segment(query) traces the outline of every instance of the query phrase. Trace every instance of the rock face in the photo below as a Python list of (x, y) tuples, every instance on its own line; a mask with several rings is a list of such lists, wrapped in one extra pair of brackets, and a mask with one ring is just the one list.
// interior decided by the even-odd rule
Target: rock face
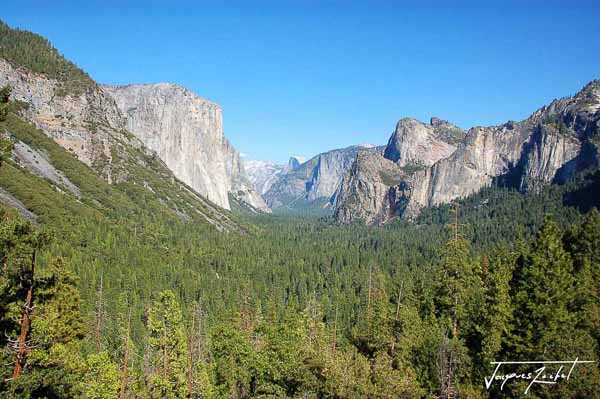
[(429, 125), (423, 123), (415, 119), (406, 118), (400, 120), (385, 149), (384, 155), (386, 158), (395, 162), (400, 166), (413, 165), (417, 166), (420, 165), (430, 166), (439, 160), (447, 157), (455, 151), (458, 144), (465, 137), (465, 132), (461, 129), (437, 118), (432, 118)]
[[(71, 90), (67, 83), (30, 70), (0, 58), (0, 86), (11, 85), (11, 99), (22, 103), (20, 115), (34, 125), (110, 183), (127, 182), (140, 185), (155, 194), (165, 206), (187, 220), (191, 219), (190, 212), (221, 230), (239, 230), (239, 226), (221, 209), (179, 181), (162, 161), (154, 161), (152, 152), (134, 135), (127, 131), (127, 121), (112, 97), (102, 87), (91, 80), (78, 90)], [(45, 154), (37, 152), (23, 143), (17, 142), (13, 152), (15, 160), (33, 173), (52, 181), (57, 188), (79, 197), (79, 189), (46, 159)], [(159, 193), (152, 189), (146, 177), (161, 185), (166, 191)], [(186, 192), (174, 198), (168, 194), (181, 191)], [(179, 209), (185, 201), (188, 210)], [(146, 170), (141, 174), (137, 173), (141, 169)], [(231, 169), (235, 170), (236, 166), (232, 164)]]
[(277, 178), (277, 177), (285, 168), (285, 166), (273, 162), (256, 160), (242, 160), (246, 176), (256, 191), (262, 195), (264, 195), (270, 188)]
[(336, 205), (336, 218), (345, 223), (349, 223), (355, 220), (362, 220), (369, 224), (380, 224), (394, 217), (398, 209), (407, 200), (406, 185), (401, 182), (406, 178), (406, 174), (400, 166), (377, 153), (363, 151), (357, 154), (356, 160), (346, 173), (342, 181), (335, 199)]
[(305, 161), (304, 157), (298, 156), (293, 156), (289, 159), (287, 167), (285, 169), (286, 172), (296, 169), (302, 165)]
[(336, 191), (345, 173), (351, 166), (358, 152), (363, 151), (377, 152), (382, 151), (381, 147), (368, 146), (353, 146), (342, 149), (338, 149), (322, 153), (301, 164), (294, 159), (290, 160), (287, 171), (282, 172), (264, 196), (267, 203), (273, 209), (285, 207), (291, 208), (323, 202), (327, 204)]
[[(433, 206), (467, 196), (495, 182), (517, 188), (523, 192), (537, 191), (546, 184), (563, 182), (578, 171), (598, 163), (597, 135), (600, 130), (600, 81), (593, 81), (574, 97), (557, 100), (539, 110), (522, 122), (508, 122), (500, 126), (471, 128), (460, 142), (459, 129), (434, 117), (429, 126), (414, 120), (401, 120), (385, 150), (384, 157), (395, 164), (398, 180), (384, 179), (379, 172), (393, 170), (389, 163), (359, 156), (355, 164), (345, 176), (337, 195), (335, 215), (340, 222), (348, 223), (360, 218), (370, 224), (381, 224), (397, 216), (414, 219), (423, 207)], [(379, 198), (369, 198), (366, 193), (372, 193)]]
[(27, 108), (22, 111), (24, 117), (42, 130), (59, 144), (76, 155), (78, 159), (97, 170), (110, 182), (122, 180), (124, 171), (118, 171), (115, 159), (113, 163), (113, 149), (122, 145), (141, 145), (137, 140), (130, 140), (123, 132), (125, 127), (122, 116), (114, 101), (103, 92), (101, 88), (94, 84), (77, 94), (63, 94), (63, 84), (59, 81), (11, 64), (0, 58), (0, 87), (9, 84), (12, 88), (11, 98), (27, 104)]
[(67, 178), (63, 172), (55, 168), (49, 160), (46, 155), (36, 150), (25, 143), (19, 141), (14, 144), (14, 147), (12, 153), (14, 160), (21, 166), (27, 169), (36, 176), (49, 180), (54, 183), (55, 187), (60, 187), (71, 192), (76, 198), (81, 198), (81, 193), (79, 188)]
[(137, 136), (147, 147), (156, 152), (177, 177), (213, 202), (226, 209), (230, 209), (229, 198), (230, 193), (245, 201), (255, 208), (268, 211), (268, 208), (258, 193), (254, 193), (250, 183), (246, 180), (239, 154), (223, 135), (222, 114), (220, 106), (198, 96), (185, 88), (169, 83), (102, 87), (114, 99), (119, 109), (126, 117), (127, 129)]

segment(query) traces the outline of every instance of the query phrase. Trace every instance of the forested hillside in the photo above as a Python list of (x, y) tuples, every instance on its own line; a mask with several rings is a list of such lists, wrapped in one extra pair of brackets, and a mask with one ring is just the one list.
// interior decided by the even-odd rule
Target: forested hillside
[(64, 93), (73, 92), (79, 92), (90, 86), (95, 84), (90, 77), (73, 63), (65, 58), (50, 44), (48, 40), (34, 33), (12, 28), (2, 21), (0, 21), (0, 57), (9, 61), (15, 65), (26, 68), (34, 72), (46, 74), (50, 77), (64, 82)]
[[(74, 200), (5, 158), (0, 170), (2, 186), (16, 193), (37, 216), (35, 228), (11, 211), (3, 212), (0, 248), (4, 266), (1, 273), (2, 389), (10, 397), (221, 397), (225, 398), (304, 397), (356, 398), (496, 397), (498, 385), (486, 392), (482, 379), (493, 371), (489, 362), (497, 359), (562, 358), (598, 359), (598, 319), (600, 216), (592, 207), (598, 205), (599, 172), (591, 171), (562, 186), (549, 186), (537, 195), (524, 196), (510, 189), (490, 188), (456, 205), (429, 209), (413, 223), (399, 222), (380, 228), (361, 225), (339, 226), (327, 218), (247, 217), (244, 222), (258, 226), (248, 234), (221, 233), (204, 224), (190, 223), (158, 208), (137, 208), (133, 201), (150, 206), (149, 197), (107, 186)], [(600, 380), (595, 366), (578, 366), (575, 379), (552, 388), (537, 385), (528, 393), (532, 397), (595, 397)], [(502, 392), (509, 397), (521, 397), (524, 386), (511, 383)], [(28, 309), (31, 321), (20, 342), (24, 309)], [(17, 363), (20, 367), (18, 379), (13, 377)]]

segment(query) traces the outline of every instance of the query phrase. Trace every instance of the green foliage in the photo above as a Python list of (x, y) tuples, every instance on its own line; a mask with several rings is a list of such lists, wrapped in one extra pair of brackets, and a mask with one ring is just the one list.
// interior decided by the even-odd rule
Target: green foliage
[(102, 352), (95, 354), (91, 354), (86, 360), (86, 369), (84, 375), (85, 380), (81, 382), (83, 396), (88, 399), (112, 399), (117, 397), (119, 390), (119, 372), (117, 367), (111, 360), (107, 352)]
[[(507, 352), (511, 353), (515, 360), (546, 358), (573, 359), (577, 357), (595, 358), (595, 343), (587, 330), (577, 328), (578, 314), (574, 306), (577, 296), (577, 288), (571, 255), (565, 250), (561, 231), (555, 223), (547, 219), (538, 234), (530, 250), (520, 257), (511, 285), (512, 289), (513, 316), (510, 337), (507, 343)], [(574, 396), (580, 390), (586, 391), (587, 387), (582, 387), (573, 384), (566, 386), (562, 386), (550, 397)], [(597, 371), (589, 378), (598, 381)]]
[(186, 395), (186, 378), (187, 360), (186, 356), (188, 349), (182, 314), (181, 310), (174, 293), (167, 290), (160, 293), (157, 300), (153, 304), (148, 313), (148, 347), (152, 355), (151, 364), (154, 372), (150, 380), (150, 391), (151, 397), (160, 398), (180, 398)]
[(502, 348), (502, 343), (505, 342), (510, 331), (510, 319), (512, 315), (511, 308), (510, 283), (514, 266), (516, 260), (514, 254), (503, 251), (499, 252), (495, 256), (491, 264), (491, 269), (485, 283), (486, 288), (485, 295), (484, 313), (482, 331), (481, 366), (485, 366), (495, 359)]
[[(0, 226), (0, 255), (10, 254), (1, 275), (0, 326), (11, 338), (17, 334), (23, 300), (20, 281), (26, 281), (33, 247), (40, 247), (34, 299), (36, 306), (29, 339), (40, 343), (31, 353), (23, 377), (8, 384), (11, 367), (0, 367), (3, 380), (0, 390), (25, 398), (28, 392), (50, 396), (113, 395), (125, 380), (125, 397), (215, 397), (430, 397), (441, 394), (444, 382), (462, 397), (486, 397), (480, 389), (490, 361), (538, 354), (542, 351), (598, 359), (599, 216), (594, 210), (584, 218), (583, 212), (599, 201), (595, 193), (600, 174), (584, 174), (562, 186), (551, 186), (534, 195), (524, 196), (510, 189), (493, 187), (460, 201), (460, 234), (449, 237), (447, 224), (456, 219), (447, 205), (426, 210), (414, 223), (399, 221), (378, 229), (363, 225), (337, 226), (330, 219), (272, 216), (245, 216), (245, 222), (256, 226), (246, 235), (220, 233), (198, 219), (187, 223), (162, 203), (168, 199), (181, 210), (193, 202), (155, 174), (162, 167), (155, 159), (145, 158), (145, 166), (129, 165), (133, 181), (110, 186), (93, 171), (10, 110), (0, 127), (44, 154), (82, 190), (81, 199), (28, 172), (10, 159), (0, 167), (0, 185), (26, 205), (48, 231), (47, 235), (13, 215), (4, 217)], [(103, 281), (106, 321), (101, 333), (106, 354), (94, 354), (92, 315), (101, 277)], [(562, 395), (592, 397), (598, 373), (588, 370)], [(560, 300), (558, 313), (538, 311), (547, 294), (568, 288), (567, 296)], [(548, 211), (558, 225), (534, 238)], [(442, 364), (456, 366), (451, 379), (444, 379)], [(2, 364), (11, 365), (12, 353), (2, 350)], [(123, 376), (127, 347), (131, 349), (126, 380)], [(93, 375), (100, 385), (90, 388), (85, 382)], [(574, 323), (567, 331), (558, 325), (567, 320)], [(148, 180), (156, 195), (142, 186)], [(557, 226), (569, 229), (564, 239)], [(44, 246), (46, 235), (56, 238)], [(566, 287), (554, 282), (560, 276)]]
[(94, 84), (93, 80), (83, 71), (70, 61), (66, 59), (52, 46), (48, 40), (34, 33), (9, 27), (6, 23), (0, 21), (0, 57), (6, 60), (15, 66), (26, 68), (34, 72), (43, 74), (51, 78), (62, 82), (63, 86), (63, 94), (80, 94), (88, 87)]
[(11, 92), (11, 88), (9, 85), (3, 86), (5, 87), (0, 88), (0, 121), (4, 121), (6, 118), (8, 113), (9, 105), (9, 99)]

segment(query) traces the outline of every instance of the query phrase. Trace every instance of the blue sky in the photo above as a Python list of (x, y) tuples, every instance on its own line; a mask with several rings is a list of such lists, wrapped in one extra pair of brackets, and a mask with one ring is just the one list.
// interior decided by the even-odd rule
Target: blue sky
[(398, 119), (409, 116), (428, 121), (432, 115), (452, 121), (462, 127), (497, 124), (509, 119), (520, 120), (554, 98), (573, 94), (589, 81), (600, 76), (600, 1), (500, 1), (495, 3), (447, 1), (403, 2), (245, 1), (75, 2), (21, 1), (2, 5), (0, 17), (12, 26), (34, 31), (48, 38), (65, 56), (74, 61), (99, 82), (113, 84), (175, 82), (223, 106), (225, 134), (239, 150), (252, 158), (285, 162), (290, 155), (311, 156), (319, 152), (360, 143), (385, 144)]

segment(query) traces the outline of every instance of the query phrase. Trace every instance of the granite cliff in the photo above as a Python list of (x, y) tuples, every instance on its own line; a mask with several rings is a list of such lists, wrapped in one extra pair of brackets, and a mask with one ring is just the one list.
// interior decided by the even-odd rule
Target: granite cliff
[[(94, 197), (97, 193), (83, 192), (82, 183), (73, 179), (74, 171), (80, 169), (93, 174), (109, 184), (102, 196), (108, 191), (120, 194), (122, 189), (128, 195), (139, 190), (137, 200), (142, 194), (151, 196), (166, 211), (186, 220), (206, 221), (220, 230), (239, 230), (239, 225), (231, 219), (229, 214), (206, 198), (206, 194), (192, 188), (180, 179), (137, 137), (128, 130), (128, 121), (111, 95), (74, 64), (60, 55), (47, 41), (39, 36), (2, 25), (1, 29), (12, 34), (11, 49), (0, 51), (0, 86), (10, 85), (11, 89), (10, 99), (14, 106), (9, 128), (3, 128), (0, 134), (13, 141), (14, 147), (11, 158), (23, 171), (43, 179), (62, 195), (72, 196), (73, 201), (90, 201), (96, 206), (106, 206), (101, 199)], [(241, 170), (239, 159), (234, 154), (227, 158), (229, 170), (234, 174)], [(59, 146), (50, 152), (51, 144), (39, 138), (39, 134), (51, 138), (52, 143)], [(70, 157), (85, 165), (64, 167)]]
[(222, 112), (220, 106), (209, 101), (178, 85), (167, 83), (119, 86), (103, 86), (104, 90), (114, 99), (119, 109), (126, 118), (127, 129), (135, 135), (150, 149), (156, 152), (177, 177), (216, 204), (226, 209), (230, 209), (229, 194), (257, 209), (268, 212), (269, 210), (259, 193), (255, 192), (247, 178), (238, 153), (225, 137), (223, 133)]
[(459, 128), (433, 117), (429, 125), (410, 119), (400, 121), (385, 150), (383, 155), (357, 156), (354, 166), (347, 171), (336, 195), (335, 211), (336, 219), (346, 224), (359, 219), (371, 224), (382, 224), (398, 216), (410, 219), (418, 215), (422, 208), (437, 205), (470, 195), (484, 187), (495, 183), (515, 187), (524, 192), (536, 191), (545, 184), (562, 183), (578, 171), (598, 164), (598, 133), (600, 129), (600, 81), (596, 80), (590, 83), (575, 96), (553, 101), (550, 105), (543, 107), (521, 122), (510, 121), (499, 126), (471, 128), (466, 134)]

